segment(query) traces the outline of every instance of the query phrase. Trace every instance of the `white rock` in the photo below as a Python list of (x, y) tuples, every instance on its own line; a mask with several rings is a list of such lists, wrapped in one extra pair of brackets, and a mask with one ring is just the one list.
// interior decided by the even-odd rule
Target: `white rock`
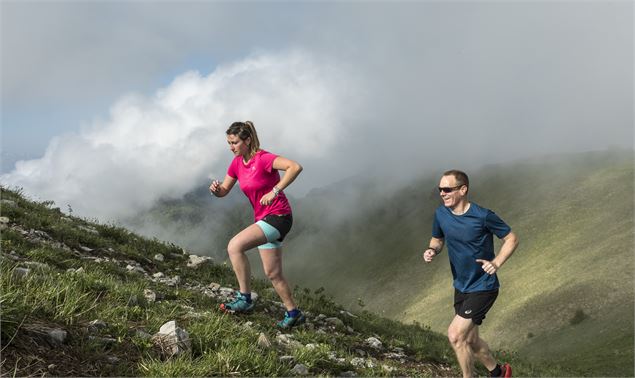
[(382, 348), (382, 344), (380, 340), (374, 337), (368, 337), (370, 338), (366, 339), (366, 343), (372, 347), (373, 348), (377, 349), (381, 349)]
[(154, 256), (154, 260), (161, 262), (165, 261), (164, 260), (164, 256), (161, 254), (157, 254)]
[(357, 357), (353, 357), (350, 362), (354, 367), (361, 368), (365, 366), (365, 362), (364, 358)]
[(292, 363), (295, 359), (295, 357), (290, 355), (284, 355), (280, 357), (279, 356), (279, 360), (284, 363)]
[(79, 225), (78, 228), (86, 232), (88, 232), (94, 234), (99, 235), (99, 233), (95, 228), (91, 226), (87, 226)]
[(63, 344), (66, 340), (68, 333), (65, 331), (61, 329), (52, 329), (54, 330), (50, 330), (47, 334), (50, 341), (54, 344)]
[(33, 269), (38, 270), (46, 270), (50, 268), (48, 264), (37, 262), (31, 261), (28, 261), (24, 262), (24, 264)]
[(257, 342), (260, 347), (268, 349), (269, 348), (271, 348), (272, 344), (264, 333), (260, 333)]
[(144, 289), (144, 296), (146, 299), (148, 303), (153, 303), (156, 301), (157, 297), (156, 293), (153, 291), (149, 289)]
[(393, 372), (393, 371), (397, 370), (396, 368), (388, 365), (383, 364), (382, 366), (382, 370), (389, 373)]
[(205, 256), (189, 255), (189, 262), (187, 263), (187, 267), (192, 268), (197, 268), (202, 265), (205, 264), (210, 263), (214, 260), (211, 257), (207, 256)]
[(323, 320), (327, 323), (337, 327), (342, 327), (344, 326), (344, 322), (340, 319), (336, 317), (330, 317)]
[(188, 352), (191, 350), (191, 344), (189, 335), (186, 331), (179, 327), (177, 325), (175, 321), (169, 321), (162, 326), (157, 334), (153, 335), (153, 340), (161, 349), (165, 353), (169, 356), (173, 356)]
[(304, 376), (309, 374), (309, 372), (306, 366), (302, 364), (296, 364), (291, 371), (293, 374), (298, 375)]
[(355, 318), (359, 317), (347, 311), (341, 310), (340, 309), (340, 314)]

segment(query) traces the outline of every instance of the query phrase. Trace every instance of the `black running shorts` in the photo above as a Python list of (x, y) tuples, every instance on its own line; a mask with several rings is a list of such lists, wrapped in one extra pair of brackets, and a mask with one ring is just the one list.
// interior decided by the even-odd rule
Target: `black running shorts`
[(498, 290), (466, 293), (463, 293), (456, 289), (455, 288), (454, 304), (456, 316), (457, 315), (463, 318), (470, 319), (477, 325), (481, 325), (483, 320), (495, 301), (498, 295)]
[(285, 237), (291, 229), (293, 221), (293, 218), (291, 214), (279, 215), (272, 214), (265, 217), (261, 220), (276, 228), (280, 234), (280, 237), (276, 240), (281, 243)]

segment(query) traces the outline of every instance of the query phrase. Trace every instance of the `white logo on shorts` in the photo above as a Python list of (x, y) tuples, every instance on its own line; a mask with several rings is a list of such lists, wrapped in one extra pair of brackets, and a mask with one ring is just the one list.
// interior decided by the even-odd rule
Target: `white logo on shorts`
[(465, 313), (466, 315), (471, 313), (473, 311), (471, 310), (466, 310)]

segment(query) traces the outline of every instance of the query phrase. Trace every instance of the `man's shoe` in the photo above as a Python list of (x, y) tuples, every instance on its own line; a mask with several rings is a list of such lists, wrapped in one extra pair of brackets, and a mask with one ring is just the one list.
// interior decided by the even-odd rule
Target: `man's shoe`
[(506, 363), (500, 367), (502, 372), (501, 377), (507, 378), (512, 377), (512, 370), (511, 366), (507, 363)]
[(282, 320), (277, 323), (277, 327), (284, 329), (290, 329), (290, 328), (298, 326), (305, 323), (306, 319), (302, 312), (300, 312), (294, 317), (289, 316), (288, 312), (285, 312), (285, 316), (283, 320)]
[(220, 310), (231, 313), (247, 313), (252, 311), (255, 305), (253, 301), (247, 303), (247, 298), (239, 292), (236, 292), (236, 297), (234, 301), (228, 303), (224, 303), (220, 305)]
[(507, 378), (512, 377), (512, 371), (511, 366), (507, 363), (506, 363), (502, 365), (498, 365), (496, 366), (500, 366), (500, 375), (498, 375), (494, 376), (493, 373), (490, 372), (490, 376), (492, 377), (496, 377)]

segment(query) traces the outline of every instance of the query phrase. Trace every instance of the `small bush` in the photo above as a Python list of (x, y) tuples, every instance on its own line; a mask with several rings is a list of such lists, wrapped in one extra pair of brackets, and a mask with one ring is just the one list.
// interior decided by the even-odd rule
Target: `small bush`
[(588, 316), (582, 309), (578, 309), (570, 320), (570, 324), (572, 325), (576, 325), (580, 323), (585, 320)]

